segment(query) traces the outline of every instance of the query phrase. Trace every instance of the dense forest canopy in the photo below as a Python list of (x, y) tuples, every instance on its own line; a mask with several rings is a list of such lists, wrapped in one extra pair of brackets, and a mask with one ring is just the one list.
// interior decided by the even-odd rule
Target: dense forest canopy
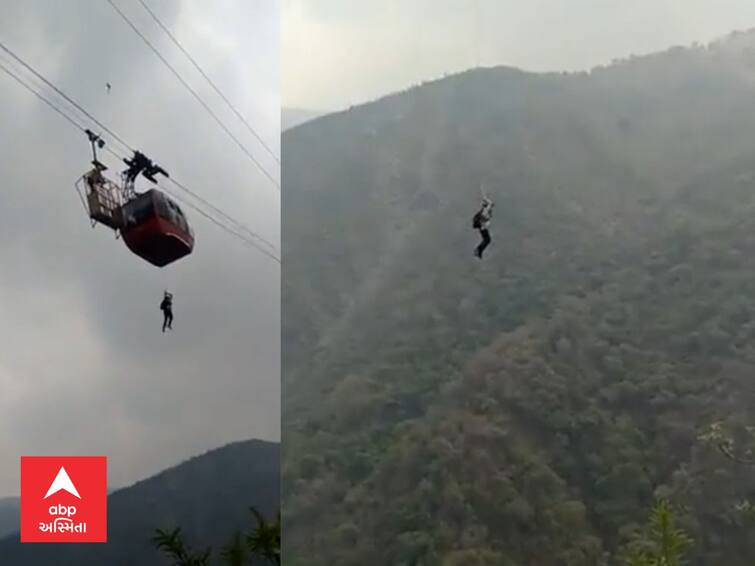
[[(742, 566), (755, 562), (755, 539), (746, 504), (755, 494), (755, 471), (700, 440), (714, 422), (737, 434), (755, 421), (755, 33), (746, 31), (711, 44), (618, 61), (588, 73), (532, 74), (509, 68), (476, 69), (304, 124), (283, 134), (284, 278), (283, 314), (284, 406), (283, 472), (284, 554), (288, 565), (607, 565), (623, 563), (624, 550), (636, 537), (656, 497), (666, 497), (680, 509), (678, 522), (693, 541), (687, 551), (690, 564)], [(470, 228), (482, 186), (496, 202), (492, 246), (481, 263), (471, 255), (478, 237)]]

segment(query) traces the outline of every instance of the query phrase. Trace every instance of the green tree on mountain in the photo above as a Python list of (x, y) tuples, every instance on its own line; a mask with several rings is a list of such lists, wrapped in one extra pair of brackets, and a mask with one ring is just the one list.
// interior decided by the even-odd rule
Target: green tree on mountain
[(661, 499), (654, 506), (646, 535), (633, 543), (626, 562), (627, 566), (679, 566), (683, 565), (684, 550), (691, 544), (691, 540), (683, 530), (676, 528), (676, 519), (673, 509), (668, 501)]
[[(270, 564), (278, 566), (281, 564), (280, 555), (280, 513), (277, 514), (274, 522), (268, 522), (256, 509), (250, 508), (256, 520), (256, 524), (248, 533), (244, 534), (238, 532), (233, 535), (229, 543), (221, 549), (220, 556), (222, 563), (228, 566), (240, 566)], [(211, 566), (212, 551), (210, 547), (200, 551), (192, 550), (184, 541), (180, 527), (170, 531), (156, 528), (156, 533), (152, 540), (156, 547), (172, 559), (172, 566)]]

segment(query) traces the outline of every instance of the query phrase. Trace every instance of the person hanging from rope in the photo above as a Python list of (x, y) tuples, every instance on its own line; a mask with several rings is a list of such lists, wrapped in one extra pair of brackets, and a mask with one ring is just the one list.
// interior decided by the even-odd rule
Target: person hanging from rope
[(166, 290), (164, 293), (164, 297), (160, 305), (160, 309), (163, 311), (164, 317), (162, 332), (165, 332), (166, 328), (172, 329), (173, 314), (172, 309), (172, 301), (173, 297), (171, 293)]
[(144, 171), (153, 167), (151, 160), (145, 155), (137, 150), (135, 150), (132, 159), (122, 159), (129, 166), (124, 173), (126, 182), (130, 184), (134, 182), (137, 176)]
[(480, 243), (475, 249), (474, 253), (477, 258), (482, 259), (483, 252), (491, 242), (489, 230), (490, 221), (492, 217), (492, 213), (494, 204), (489, 198), (483, 196), (483, 200), (481, 208), (474, 216), (473, 221), (473, 227), (480, 232), (482, 239)]
[(170, 177), (167, 171), (158, 165), (151, 162), (143, 171), (143, 176), (152, 182), (157, 184), (157, 180), (155, 179), (155, 175), (160, 174), (166, 177)]
[(157, 183), (155, 175), (160, 174), (166, 177), (170, 177), (167, 171), (155, 163), (145, 155), (137, 150), (135, 150), (132, 159), (122, 159), (128, 165), (128, 169), (124, 172), (125, 178), (127, 184), (133, 184), (139, 174), (143, 174), (143, 176), (152, 182)]

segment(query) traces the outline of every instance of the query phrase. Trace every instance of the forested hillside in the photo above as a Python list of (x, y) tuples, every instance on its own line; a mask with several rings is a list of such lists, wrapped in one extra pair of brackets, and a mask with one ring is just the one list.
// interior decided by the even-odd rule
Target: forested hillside
[[(693, 539), (690, 564), (740, 566), (755, 563), (754, 527), (740, 503), (755, 495), (755, 470), (726, 458), (698, 439), (713, 421), (723, 421), (736, 431), (755, 420), (755, 33), (739, 33), (706, 47), (683, 48), (623, 61), (587, 73), (538, 75), (506, 68), (469, 71), (305, 124), (283, 135), (284, 259), (283, 333), (284, 387), (283, 460), (284, 556), (290, 565), (615, 565), (658, 495), (667, 496), (682, 509), (680, 522)], [(496, 202), (492, 246), (481, 263), (471, 253), (479, 238), (471, 229), (471, 217), (478, 205), (481, 185)]]

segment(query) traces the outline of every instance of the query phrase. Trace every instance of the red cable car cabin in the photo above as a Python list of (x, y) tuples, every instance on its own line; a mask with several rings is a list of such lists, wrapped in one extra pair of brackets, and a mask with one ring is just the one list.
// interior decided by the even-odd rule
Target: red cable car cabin
[(192, 230), (179, 206), (159, 190), (152, 189), (137, 196), (122, 206), (123, 221), (121, 233), (127, 246), (132, 252), (155, 266), (162, 267), (192, 253), (194, 242)]

